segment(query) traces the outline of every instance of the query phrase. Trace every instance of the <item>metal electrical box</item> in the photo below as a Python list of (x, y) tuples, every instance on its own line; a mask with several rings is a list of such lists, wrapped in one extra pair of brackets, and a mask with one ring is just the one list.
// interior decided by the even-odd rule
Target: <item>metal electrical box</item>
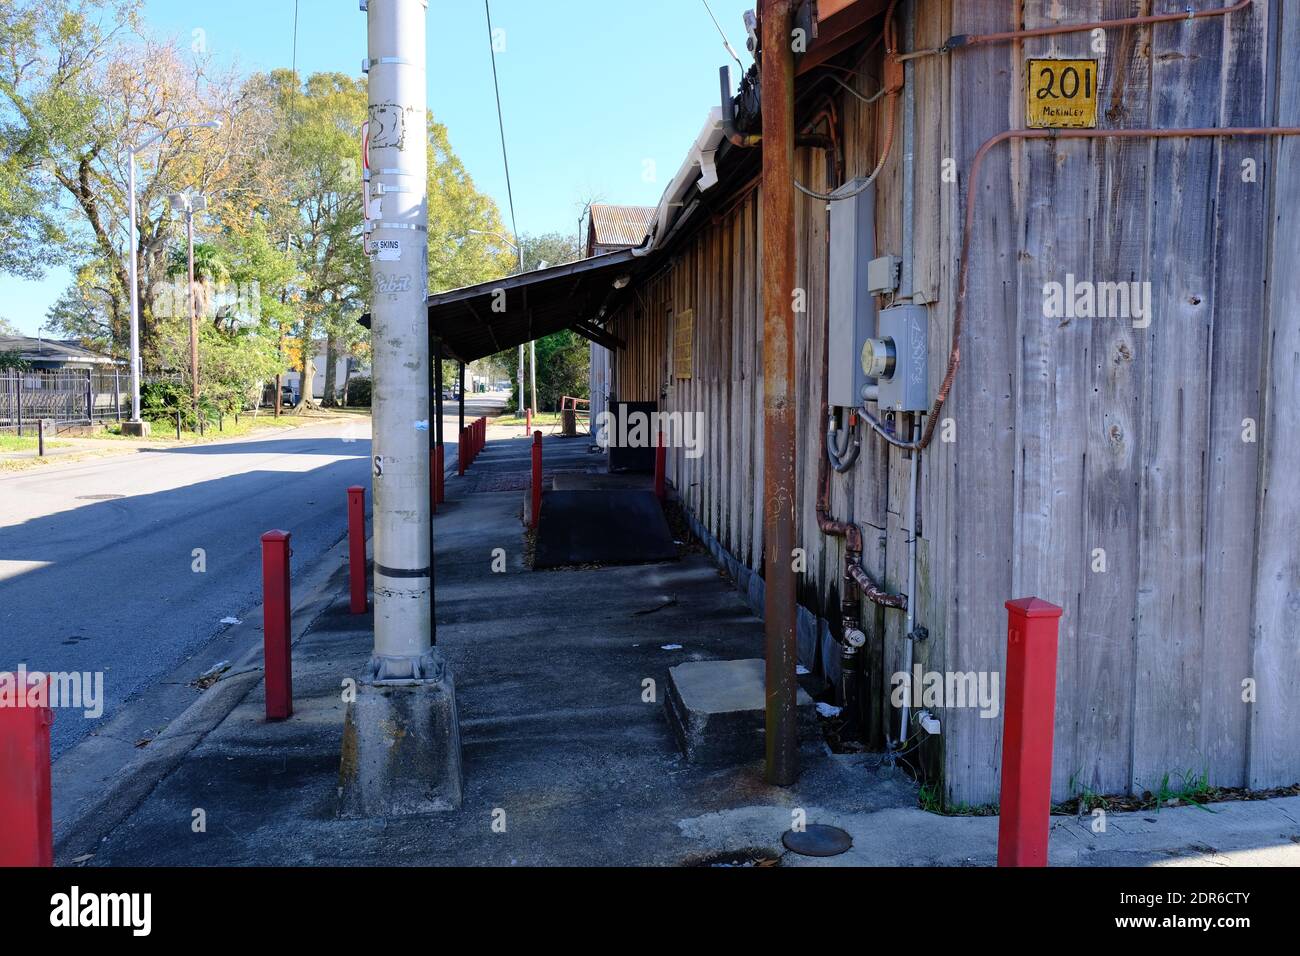
[[(924, 411), (929, 408), (927, 307), (920, 305), (906, 304), (883, 309), (879, 315), (879, 334), (876, 341), (885, 343), (892, 358), (892, 366), (888, 375), (882, 375), (877, 379), (879, 391), (878, 398), (880, 409), (903, 412)], [(869, 364), (864, 358), (860, 366)]]
[[(829, 292), (828, 387), (827, 403), (831, 406), (857, 408), (863, 400), (863, 389), (869, 383), (859, 358), (863, 346), (876, 330), (875, 301), (869, 288), (868, 265), (875, 258), (874, 237), (875, 187), (873, 183), (856, 195), (830, 202), (830, 245), (828, 269)], [(862, 187), (863, 179), (855, 179), (836, 190), (834, 196), (847, 196)]]

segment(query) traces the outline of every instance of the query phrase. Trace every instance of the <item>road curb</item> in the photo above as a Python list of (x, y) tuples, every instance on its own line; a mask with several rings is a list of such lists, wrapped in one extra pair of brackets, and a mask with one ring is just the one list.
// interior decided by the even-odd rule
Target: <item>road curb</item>
[[(229, 716), (262, 680), (262, 604), (244, 611), (244, 618), (259, 635), (230, 671), (179, 714), (135, 758), (123, 765), (96, 795), (82, 804), (55, 831), (55, 865), (69, 865), (78, 857), (94, 853), (101, 842), (142, 804), (162, 780), (166, 778), (203, 739)], [(300, 644), (329, 606), (344, 595), (347, 585), (348, 566), (345, 561), (348, 541), (346, 534), (324, 554), (317, 566), (327, 568), (323, 573), (313, 568), (305, 582), (307, 593), (293, 607), (293, 645)], [(78, 748), (72, 749), (55, 763), (55, 779), (77, 771)]]

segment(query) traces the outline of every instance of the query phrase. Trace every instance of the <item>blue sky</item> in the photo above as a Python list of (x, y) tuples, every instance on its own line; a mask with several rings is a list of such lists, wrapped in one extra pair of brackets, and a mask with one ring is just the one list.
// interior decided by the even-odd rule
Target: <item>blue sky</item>
[[(504, 31), (505, 48), (497, 57), (518, 228), (524, 233), (575, 231), (582, 203), (588, 198), (617, 203), (654, 205), (718, 99), (717, 68), (731, 61), (701, 0), (492, 0), (493, 26)], [(509, 227), (483, 0), (430, 0), (428, 22), (429, 102), (478, 187), (497, 201)], [(291, 65), (294, 0), (226, 0), (202, 4), (187, 0), (146, 0), (146, 19), (155, 31), (190, 42), (200, 29), (212, 55), (249, 73)], [(299, 0), (298, 71), (339, 71), (357, 75), (366, 50), (365, 19), (356, 0)], [(0, 313), (29, 335), (35, 333), (47, 309), (68, 283), (67, 273), (52, 271), (43, 282), (22, 282), (0, 275)], [(708, 0), (733, 45), (748, 66), (742, 15), (755, 0)]]

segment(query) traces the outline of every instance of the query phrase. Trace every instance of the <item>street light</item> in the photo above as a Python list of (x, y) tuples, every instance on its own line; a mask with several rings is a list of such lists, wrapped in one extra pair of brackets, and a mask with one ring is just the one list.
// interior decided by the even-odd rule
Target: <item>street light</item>
[[(494, 232), (470, 229), (468, 234), (494, 238), (513, 248), (518, 256), (520, 274), (524, 274), (525, 268), (524, 251), (521, 244), (516, 244), (502, 235)], [(535, 342), (529, 342), (529, 360), (531, 375), (532, 407), (537, 411), (536, 366)], [(524, 383), (524, 347), (521, 343), (519, 347), (518, 360), (518, 380), (520, 400), (520, 418), (524, 417), (523, 403), (525, 398)]]
[(515, 251), (517, 255), (519, 264), (519, 270), (521, 274), (525, 271), (524, 251), (521, 245), (511, 241), (499, 233), (474, 229), (469, 229), (467, 234), (494, 238), (507, 245)]
[(199, 350), (197, 314), (194, 285), (194, 213), (207, 210), (207, 198), (201, 194), (175, 193), (170, 196), (170, 204), (173, 212), (182, 212), (185, 216), (187, 227), (188, 269), (188, 293), (192, 403), (197, 420), (199, 412)]
[(221, 125), (220, 119), (201, 123), (186, 123), (174, 125), (159, 132), (142, 144), (129, 149), (129, 230), (130, 332), (132, 410), (131, 424), (136, 434), (143, 434), (140, 401), (140, 382), (142, 367), (139, 345), (138, 243), (136, 180), (136, 156), (172, 132), (183, 129), (198, 128), (220, 129)]

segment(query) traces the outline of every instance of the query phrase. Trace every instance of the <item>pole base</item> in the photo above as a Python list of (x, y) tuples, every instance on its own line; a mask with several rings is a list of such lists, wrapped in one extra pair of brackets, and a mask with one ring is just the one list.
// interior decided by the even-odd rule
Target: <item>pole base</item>
[(356, 700), (347, 705), (339, 781), (339, 816), (346, 819), (405, 817), (458, 810), (462, 804), (463, 788), (460, 738), (453, 675), (443, 663), (432, 678), (388, 681), (368, 679), (358, 683)]
[(125, 420), (121, 422), (121, 434), (128, 437), (145, 438), (149, 437), (151, 431), (151, 427), (149, 423), (145, 421), (134, 422), (134, 421)]

